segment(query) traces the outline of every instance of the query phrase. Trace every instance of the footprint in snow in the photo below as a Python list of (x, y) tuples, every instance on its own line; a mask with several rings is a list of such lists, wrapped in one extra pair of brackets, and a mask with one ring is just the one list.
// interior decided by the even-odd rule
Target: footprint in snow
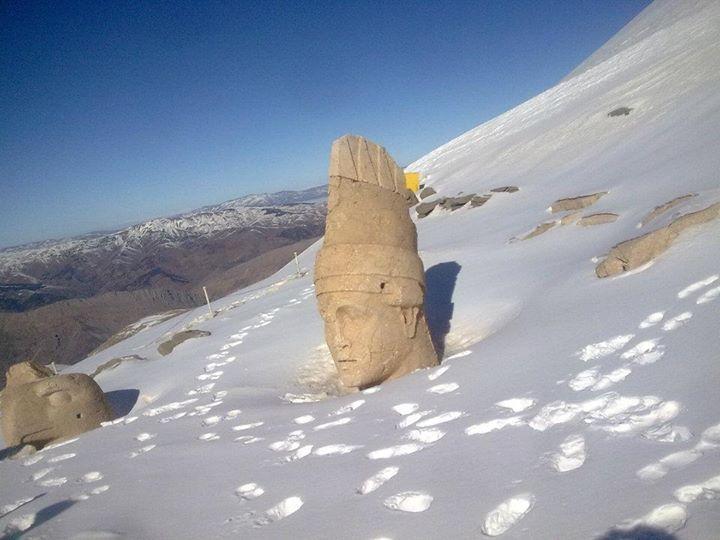
[(277, 441), (272, 443), (267, 447), (272, 450), (278, 452), (288, 452), (296, 450), (301, 446), (301, 442), (290, 440), (284, 440), (282, 441)]
[(227, 364), (227, 363), (228, 362), (225, 361), (221, 362), (212, 362), (207, 364), (204, 369), (205, 373), (210, 373), (214, 371), (219, 367), (221, 367)]
[(572, 379), (568, 382), (568, 386), (575, 391), (582, 391), (595, 385), (599, 379), (599, 368), (593, 368), (581, 371)]
[(703, 304), (708, 303), (717, 299), (720, 295), (720, 287), (716, 287), (707, 291), (697, 298), (696, 304), (700, 305)]
[(225, 413), (224, 420), (229, 420), (234, 419), (241, 414), (243, 412), (239, 409), (235, 409), (228, 411)]
[(383, 503), (385, 507), (391, 510), (415, 513), (424, 512), (429, 508), (434, 498), (428, 493), (420, 491), (405, 491), (389, 497)]
[(47, 467), (39, 470), (34, 473), (33, 474), (31, 478), (32, 481), (37, 481), (41, 479), (54, 470), (54, 467)]
[(621, 530), (630, 530), (639, 526), (652, 527), (657, 529), (661, 529), (669, 533), (673, 533), (683, 528), (688, 518), (688, 514), (685, 505), (676, 503), (671, 503), (657, 507), (641, 518), (636, 520), (631, 520), (621, 524), (617, 528)]
[(710, 285), (720, 279), (720, 275), (716, 274), (708, 277), (702, 280), (696, 282), (686, 287), (677, 293), (677, 297), (680, 299), (684, 299), (693, 293)]
[(247, 436), (239, 436), (234, 439), (235, 442), (241, 442), (244, 444), (251, 444), (263, 441), (265, 439), (261, 437)]
[(53, 457), (49, 459), (48, 458), (48, 463), (55, 463), (67, 460), (76, 457), (76, 453), (66, 453), (68, 454), (64, 454)]
[(445, 432), (437, 428), (428, 428), (424, 429), (416, 429), (410, 431), (403, 437), (427, 445), (435, 443), (445, 436)]
[(396, 476), (399, 471), (399, 467), (391, 466), (382, 469), (371, 477), (367, 478), (357, 490), (358, 494), (365, 495), (374, 492), (389, 480)]
[(511, 410), (512, 412), (517, 413), (522, 412), (528, 409), (533, 407), (536, 403), (536, 401), (530, 398), (512, 398), (495, 403), (495, 405), (502, 408)]
[(459, 352), (445, 358), (443, 361), (447, 361), (467, 356), (471, 354), (472, 354), (472, 350), (465, 350), (460, 352)]
[(368, 458), (373, 460), (382, 459), (386, 459), (413, 454), (426, 448), (426, 444), (414, 443), (406, 443), (376, 450), (367, 454)]
[(550, 462), (555, 470), (562, 473), (571, 471), (580, 468), (584, 463), (587, 455), (585, 438), (579, 434), (567, 436), (560, 445), (558, 452), (550, 455)]
[(137, 450), (132, 452), (129, 454), (129, 458), (134, 458), (146, 453), (154, 449), (157, 446), (154, 444), (150, 444), (152, 445), (147, 445)]
[(698, 484), (692, 484), (683, 486), (674, 491), (674, 495), (677, 500), (683, 503), (691, 503), (700, 500), (715, 500), (720, 499), (720, 475), (710, 478)]
[(63, 477), (58, 477), (54, 478), (51, 478), (38, 482), (38, 485), (45, 487), (57, 487), (62, 485), (67, 482), (67, 478)]
[(183, 408), (199, 400), (197, 398), (193, 398), (180, 402), (174, 402), (148, 410), (143, 413), (144, 416), (154, 416), (175, 410)]
[(180, 412), (170, 416), (161, 418), (158, 422), (165, 423), (179, 419), (187, 415), (187, 411), (182, 411)]
[(645, 365), (654, 363), (664, 355), (664, 346), (659, 345), (660, 338), (642, 341), (620, 355), (621, 359), (632, 361), (633, 364)]
[(211, 432), (206, 433), (202, 434), (198, 437), (199, 440), (207, 442), (218, 440), (220, 439), (220, 436), (215, 433)]
[(500, 418), (469, 426), (464, 431), (466, 435), (486, 434), (494, 431), (501, 430), (507, 427), (520, 426), (525, 425), (525, 422), (522, 416), (512, 416), (514, 417)]
[(359, 445), (349, 445), (340, 443), (342, 444), (336, 444), (323, 446), (318, 448), (313, 451), (313, 454), (317, 456), (342, 455), (352, 452), (363, 447)]
[(304, 458), (311, 454), (313, 449), (313, 444), (308, 444), (310, 445), (305, 445), (300, 447), (296, 451), (289, 455), (284, 458), (284, 461), (289, 462), (293, 462)]
[(211, 416), (202, 420), (201, 425), (207, 427), (212, 426), (222, 421), (222, 417), (220, 416)]
[(304, 504), (300, 496), (293, 496), (285, 499), (276, 505), (267, 510), (264, 515), (256, 519), (253, 526), (260, 527), (281, 520), (297, 512)]
[(419, 409), (419, 405), (416, 403), (404, 403), (391, 407), (396, 413), (404, 416), (415, 412)]
[(590, 360), (595, 360), (609, 355), (621, 349), (635, 337), (634, 334), (627, 334), (625, 335), (618, 335), (607, 340), (587, 345), (581, 349), (575, 352), (575, 354), (581, 361), (586, 362)]
[(354, 419), (351, 417), (345, 417), (334, 421), (333, 421), (317, 425), (313, 428), (314, 431), (318, 431), (350, 423)]
[(314, 421), (316, 419), (311, 415), (304, 415), (294, 419), (293, 422), (300, 425), (309, 423)]
[(235, 494), (242, 500), (251, 500), (259, 497), (263, 495), (266, 491), (261, 486), (256, 483), (247, 483), (240, 486), (235, 490)]
[(153, 439), (156, 436), (156, 434), (145, 433), (141, 433), (134, 437), (136, 441), (143, 442)]
[(197, 380), (204, 381), (209, 380), (213, 381), (217, 380), (221, 378), (224, 372), (221, 370), (217, 370), (219, 371), (215, 371), (208, 373), (204, 373), (196, 377)]
[(463, 417), (466, 413), (462, 411), (449, 411), (427, 419), (417, 422), (416, 425), (419, 428), (423, 428), (430, 427), (446, 423)]
[(335, 415), (335, 416), (344, 414), (352, 411), (358, 408), (364, 404), (366, 400), (360, 400), (353, 401), (349, 404), (342, 407), (331, 413), (331, 416)]
[(639, 325), (639, 329), (645, 329), (654, 326), (664, 319), (665, 311), (658, 311), (660, 312), (655, 312), (647, 316)]
[(84, 474), (78, 481), (82, 483), (93, 483), (98, 481), (102, 479), (104, 475), (98, 471), (95, 471)]
[(647, 481), (653, 481), (661, 478), (667, 475), (670, 471), (677, 470), (684, 468), (698, 459), (704, 456), (705, 452), (720, 449), (720, 423), (705, 429), (702, 433), (699, 441), (693, 448), (668, 454), (656, 462), (651, 463), (640, 469), (636, 472), (636, 476)]
[(431, 387), (427, 389), (428, 392), (436, 394), (443, 394), (450, 393), (456, 391), (459, 387), (458, 383), (452, 382), (450, 383), (440, 384)]
[(367, 395), (376, 393), (381, 391), (382, 387), (378, 385), (378, 386), (371, 387), (361, 391), (362, 394)]
[(433, 370), (432, 372), (428, 374), (428, 380), (433, 381), (435, 380), (450, 369), (450, 365), (445, 365), (447, 366), (442, 366)]
[(237, 431), (243, 431), (264, 425), (264, 421), (259, 421), (253, 423), (243, 424), (235, 426), (232, 427), (232, 430)]
[(26, 459), (23, 463), (23, 465), (27, 467), (35, 464), (42, 460), (45, 456), (42, 454), (36, 454)]
[(667, 332), (669, 331), (673, 331), (685, 325), (689, 319), (691, 319), (693, 315), (690, 311), (686, 311), (666, 321), (663, 325), (663, 331)]
[(633, 372), (629, 367), (622, 367), (614, 370), (603, 376), (593, 385), (592, 390), (594, 391), (603, 390), (609, 388), (615, 384), (624, 380)]
[(535, 499), (533, 495), (528, 493), (509, 498), (503, 502), (490, 512), (487, 515), (481, 529), (484, 534), (488, 536), (498, 536), (506, 532), (515, 525), (531, 511), (535, 503)]
[(414, 424), (419, 420), (424, 417), (434, 412), (434, 410), (423, 410), (408, 415), (403, 418), (403, 420), (396, 424), (396, 429), (404, 429)]

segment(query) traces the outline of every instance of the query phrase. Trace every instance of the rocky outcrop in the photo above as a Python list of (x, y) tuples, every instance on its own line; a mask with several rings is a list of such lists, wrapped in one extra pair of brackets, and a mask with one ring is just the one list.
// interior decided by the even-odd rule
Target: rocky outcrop
[(6, 374), (7, 384), (2, 396), (0, 425), (5, 442), (8, 446), (31, 445), (39, 449), (49, 443), (73, 437), (100, 426), (101, 422), (113, 420), (113, 413), (100, 388), (90, 376), (82, 374), (54, 375), (48, 368), (32, 362), (25, 362), (12, 366)]
[(683, 231), (691, 227), (703, 224), (720, 217), (720, 203), (716, 203), (702, 210), (681, 216), (668, 225), (639, 237), (628, 240), (613, 247), (606, 258), (596, 268), (596, 275), (600, 278), (612, 276), (635, 269), (651, 261), (668, 249)]
[(520, 240), (525, 240), (533, 238), (542, 234), (555, 227), (559, 223), (555, 221), (551, 221), (549, 222), (545, 222), (538, 225), (530, 232), (524, 236), (520, 237)]
[(417, 253), (417, 234), (405, 201), (405, 183), (403, 171), (382, 147), (358, 136), (346, 135), (333, 143), (330, 159), (328, 210), (323, 245), (317, 256), (315, 268), (315, 285), (319, 308), (325, 324), (326, 339), (342, 383), (348, 387), (366, 388), (407, 374), (417, 369), (437, 365), (438, 359), (432, 343), (423, 310), (425, 281), (423, 265)]
[(656, 207), (644, 217), (643, 217), (638, 226), (643, 227), (665, 212), (687, 200), (696, 196), (696, 194), (687, 194), (675, 198), (663, 204)]
[(514, 193), (520, 190), (517, 186), (502, 186), (500, 187), (494, 188), (490, 190), (491, 192), (496, 193)]
[(465, 206), (469, 203), (472, 208), (484, 205), (491, 197), (491, 195), (479, 195), (472, 193), (465, 195), (459, 195), (455, 197), (442, 197), (434, 200), (421, 203), (415, 209), (419, 218), (423, 218), (430, 214), (436, 207), (451, 211), (457, 210)]
[(421, 190), (419, 194), (419, 198), (422, 200), (427, 198), (435, 194), (436, 194), (436, 192), (434, 188), (427, 186), (429, 187), (425, 187)]
[(628, 116), (633, 109), (634, 108), (626, 107), (620, 107), (618, 108), (613, 110), (609, 112), (607, 116), (609, 117)]
[(167, 340), (160, 344), (157, 349), (159, 353), (164, 356), (168, 355), (180, 344), (190, 339), (208, 336), (212, 334), (208, 331), (194, 330), (184, 330), (173, 335)]
[(592, 205), (608, 192), (599, 192), (593, 194), (577, 196), (569, 198), (565, 198), (557, 200), (551, 205), (550, 210), (553, 213), (568, 211), (580, 210)]
[(584, 216), (577, 222), (578, 225), (583, 226), (590, 226), (603, 224), (615, 222), (619, 218), (618, 214), (612, 213), (597, 213)]

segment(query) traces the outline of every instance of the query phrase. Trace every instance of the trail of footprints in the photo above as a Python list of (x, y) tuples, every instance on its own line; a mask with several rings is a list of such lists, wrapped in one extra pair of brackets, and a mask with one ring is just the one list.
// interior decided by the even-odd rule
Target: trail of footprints
[[(465, 436), (486, 435), (502, 429), (525, 426), (542, 432), (555, 425), (581, 421), (590, 427), (611, 434), (637, 434), (660, 441), (684, 441), (691, 437), (687, 429), (672, 423), (680, 410), (680, 404), (653, 396), (625, 396), (609, 391), (588, 399), (575, 402), (555, 401), (536, 409), (537, 401), (527, 397), (511, 398), (496, 403), (497, 409), (505, 414), (464, 427)], [(222, 403), (225, 392), (214, 390), (226, 370), (221, 369), (236, 360), (228, 351), (241, 344), (249, 331), (270, 324), (279, 308), (259, 316), (257, 323), (241, 329), (215, 354), (210, 355), (202, 373), (196, 377), (201, 384), (188, 392), (188, 399), (149, 409), (142, 414), (146, 417), (159, 417), (157, 422), (166, 423), (190, 416), (202, 416), (201, 427), (207, 428), (237, 419), (243, 412), (237, 409), (209, 414)], [(659, 336), (633, 343), (636, 334), (628, 333), (585, 346), (575, 354), (582, 362), (597, 361), (616, 354), (624, 363), (606, 372), (598, 365), (581, 371), (566, 383), (575, 391), (602, 392), (624, 380), (638, 367), (650, 365), (660, 360), (665, 352)], [(391, 408), (399, 417), (396, 427), (401, 433), (397, 444), (364, 452), (368, 460), (388, 460), (416, 453), (438, 444), (446, 434), (444, 426), (468, 416), (466, 412), (422, 409), (418, 403), (401, 403)], [(280, 463), (293, 463), (311, 456), (318, 458), (347, 455), (364, 449), (362, 445), (339, 443), (318, 446), (307, 440), (305, 425), (315, 434), (354, 423), (351, 413), (365, 404), (365, 399), (357, 399), (330, 413), (326, 422), (319, 422), (311, 413), (296, 417), (291, 422), (304, 428), (290, 431), (285, 438), (267, 443), (269, 450), (282, 454)], [(641, 518), (619, 525), (629, 527), (642, 523), (661, 527), (669, 531), (680, 529), (687, 518), (686, 505), (699, 500), (720, 498), (720, 476), (714, 476), (699, 484), (679, 487), (674, 494), (677, 502), (658, 507)], [(645, 481), (654, 481), (703, 457), (708, 451), (720, 448), (720, 428), (720, 423), (705, 430), (697, 444), (690, 449), (672, 453), (638, 470), (636, 476)], [(533, 509), (536, 500), (530, 492), (511, 496), (489, 511), (482, 522), (481, 529), (486, 536), (500, 536), (515, 525)], [(588, 456), (585, 436), (577, 432), (568, 436), (542, 458), (557, 473), (568, 473), (582, 466)], [(293, 495), (277, 501), (262, 512), (252, 511), (226, 521), (244, 526), (264, 527), (294, 514), (302, 509), (304, 503), (301, 495)], [(420, 513), (430, 508), (434, 497), (424, 490), (406, 490), (382, 497), (382, 506), (391, 511)], [(674, 332), (692, 320), (693, 312), (683, 311), (669, 318), (664, 310), (647, 316), (638, 326), (640, 331), (659, 327), (664, 332)], [(402, 476), (399, 465), (388, 465), (358, 484), (356, 491), (359, 496), (369, 496)], [(698, 293), (694, 303), (701, 305), (715, 301), (720, 295), (720, 287), (706, 288), (718, 282), (719, 276), (714, 275), (690, 285), (676, 294), (680, 300)], [(50, 475), (60, 463), (74, 457), (74, 453), (65, 453), (46, 459), (48, 466), (38, 469), (30, 479), (42, 487), (56, 487), (66, 483), (68, 478)], [(456, 382), (435, 382), (452, 368), (445, 364), (428, 372), (428, 393), (437, 396), (454, 393), (461, 388)], [(240, 434), (233, 440), (244, 445), (266, 440), (252, 431), (264, 425), (262, 419), (233, 425), (230, 430)], [(248, 503), (268, 496), (264, 487), (248, 481), (234, 491), (239, 500)], [(101, 472), (91, 471), (76, 481), (82, 484), (93, 484), (103, 479)], [(75, 496), (79, 501), (106, 491), (110, 486), (102, 485)], [(144, 444), (129, 454), (131, 459), (155, 449), (156, 444)], [(20, 500), (0, 508), (0, 516), (13, 511), (30, 501)], [(142, 444), (155, 439), (155, 434), (142, 431), (133, 438)], [(215, 431), (199, 434), (198, 440), (209, 442), (221, 438)], [(10, 525), (19, 530), (28, 517), (20, 516)], [(44, 456), (33, 456), (24, 463), (29, 466), (41, 462)], [(302, 301), (313, 295), (310, 287), (302, 291)], [(129, 424), (138, 417), (130, 417), (111, 422)], [(211, 398), (211, 403), (195, 404), (205, 394)], [(472, 352), (464, 351), (445, 360), (460, 358)], [(377, 387), (362, 392), (367, 396), (381, 389)], [(301, 300), (294, 298), (286, 306), (297, 305)]]

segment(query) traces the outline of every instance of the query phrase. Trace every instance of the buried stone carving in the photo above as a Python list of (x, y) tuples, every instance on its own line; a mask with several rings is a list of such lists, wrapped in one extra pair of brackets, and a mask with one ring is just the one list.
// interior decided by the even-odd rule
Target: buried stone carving
[(405, 375), (416, 369), (437, 365), (438, 361), (430, 336), (423, 309), (425, 285), (423, 264), (417, 253), (417, 236), (415, 227), (409, 216), (403, 172), (383, 148), (361, 137), (347, 135), (333, 142), (330, 161), (328, 211), (323, 247), (318, 254), (315, 267), (316, 293), (321, 314), (324, 320), (326, 339), (344, 386), (363, 388)]
[(83, 374), (55, 375), (47, 368), (33, 362), (24, 362), (10, 367), (7, 373), (7, 382), (2, 397), (2, 417), (0, 421), (3, 438), (8, 446), (27, 444), (40, 448), (51, 442), (73, 437), (100, 426), (101, 422), (112, 420), (114, 414), (105, 399), (103, 392), (90, 376)]

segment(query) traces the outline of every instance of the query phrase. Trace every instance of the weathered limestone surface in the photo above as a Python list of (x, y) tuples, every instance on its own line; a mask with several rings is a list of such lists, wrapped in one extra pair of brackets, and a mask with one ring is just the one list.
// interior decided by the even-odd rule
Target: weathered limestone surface
[(316, 259), (315, 272), (316, 293), (321, 314), (324, 320), (326, 339), (343, 384), (349, 387), (365, 388), (408, 374), (416, 369), (437, 365), (438, 361), (430, 336), (423, 310), (425, 284), (423, 264), (417, 253), (417, 234), (406, 205), (404, 174), (384, 148), (361, 137), (347, 135), (333, 142), (330, 160), (328, 210), (324, 243)]
[(641, 227), (647, 224), (656, 218), (660, 215), (688, 199), (696, 196), (696, 194), (687, 194), (682, 196), (675, 198), (663, 204), (656, 207), (643, 218), (640, 223)]
[(560, 199), (554, 202), (551, 206), (551, 212), (554, 213), (565, 211), (579, 210), (587, 207), (593, 204), (608, 192), (599, 192), (593, 194), (585, 195), (569, 198)]
[(84, 374), (53, 375), (49, 369), (33, 362), (25, 362), (9, 367), (7, 374), (7, 383), (2, 396), (2, 417), (0, 421), (3, 438), (8, 446), (27, 444), (40, 448), (51, 442), (73, 437), (100, 426), (101, 422), (112, 420), (113, 413), (105, 398), (102, 390), (92, 378)]
[(611, 276), (635, 269), (649, 262), (668, 249), (681, 233), (689, 227), (700, 225), (720, 217), (720, 203), (715, 203), (705, 209), (679, 217), (667, 226), (638, 237), (625, 241), (613, 247), (605, 260), (596, 267), (596, 275), (600, 278)]
[(555, 227), (559, 223), (554, 221), (545, 222), (538, 225), (530, 232), (524, 236), (519, 239), (521, 240), (525, 240), (533, 238), (542, 234)]
[(614, 213), (597, 213), (584, 216), (578, 221), (578, 225), (583, 226), (590, 226), (603, 224), (615, 222), (619, 216)]
[(206, 331), (196, 330), (184, 330), (172, 335), (171, 338), (162, 343), (158, 347), (158, 351), (161, 355), (165, 356), (172, 353), (173, 349), (185, 341), (195, 338), (208, 336), (212, 334)]

